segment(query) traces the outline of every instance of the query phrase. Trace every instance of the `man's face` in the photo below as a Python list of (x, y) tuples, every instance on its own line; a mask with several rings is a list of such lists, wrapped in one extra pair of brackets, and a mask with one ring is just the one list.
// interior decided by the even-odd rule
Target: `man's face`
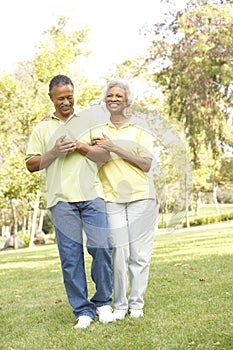
[(69, 85), (58, 86), (54, 86), (52, 90), (51, 94), (49, 94), (50, 98), (54, 105), (55, 109), (55, 115), (59, 118), (63, 120), (65, 120), (71, 116), (73, 112), (74, 100), (73, 92), (73, 88), (72, 85), (67, 84)]

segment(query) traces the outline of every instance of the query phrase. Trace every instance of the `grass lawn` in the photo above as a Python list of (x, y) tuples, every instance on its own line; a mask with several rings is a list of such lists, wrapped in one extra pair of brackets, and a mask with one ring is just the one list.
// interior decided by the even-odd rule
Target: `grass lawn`
[[(233, 242), (232, 227), (214, 228), (199, 230), (192, 229), (185, 231), (161, 235), (156, 235), (151, 263), (149, 283), (145, 296), (144, 318), (132, 320), (127, 316), (124, 320), (109, 324), (100, 324), (96, 318), (89, 328), (81, 330), (73, 330), (75, 319), (66, 297), (62, 279), (59, 259), (56, 245), (38, 246), (32, 249), (24, 249), (4, 251), (0, 251), (0, 295), (0, 326), (1, 330), (0, 349), (5, 350), (107, 350), (111, 349), (118, 350), (126, 349), (132, 350), (233, 350)], [(90, 264), (90, 258), (86, 255), (90, 296), (94, 289), (89, 276)]]
[[(182, 211), (173, 213), (161, 214), (159, 216), (159, 220), (158, 220), (160, 228), (166, 228), (173, 229), (175, 226), (184, 224), (186, 221), (186, 214), (184, 210)], [(217, 216), (216, 211), (214, 204), (201, 204), (198, 218), (212, 217), (216, 217)], [(233, 204), (219, 204), (220, 215), (221, 214), (228, 214), (233, 213)], [(194, 209), (190, 211), (189, 212), (189, 220), (192, 221), (192, 220), (197, 218), (195, 214), (195, 210)]]

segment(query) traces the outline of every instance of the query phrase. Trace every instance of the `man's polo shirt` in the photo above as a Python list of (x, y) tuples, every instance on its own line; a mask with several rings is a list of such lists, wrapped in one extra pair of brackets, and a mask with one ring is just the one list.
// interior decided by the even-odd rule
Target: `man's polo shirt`
[[(46, 168), (47, 190), (47, 208), (54, 206), (58, 201), (75, 202), (91, 200), (97, 197), (103, 197), (103, 192), (101, 183), (98, 176), (98, 169), (97, 164), (78, 152), (75, 151), (67, 155), (57, 158)], [(79, 116), (75, 113), (65, 122), (56, 117), (51, 113), (49, 121), (43, 121), (36, 126), (31, 135), (27, 150), (26, 160), (37, 155), (42, 155), (48, 151), (54, 146), (57, 139), (62, 135), (66, 135), (73, 140), (78, 140), (84, 143), (91, 145), (91, 134), (92, 122), (91, 118), (83, 117)]]
[[(151, 172), (146, 173), (140, 169), (132, 165), (115, 154), (111, 151), (110, 155), (111, 157), (109, 161), (99, 167), (99, 174), (103, 187), (106, 201), (122, 203), (145, 199), (155, 199), (155, 190)], [(103, 131), (111, 140), (115, 144), (132, 153), (137, 156), (153, 158), (153, 137), (149, 132), (140, 127), (133, 124), (126, 124), (118, 129), (111, 123), (107, 123), (91, 131), (93, 136), (102, 136)]]

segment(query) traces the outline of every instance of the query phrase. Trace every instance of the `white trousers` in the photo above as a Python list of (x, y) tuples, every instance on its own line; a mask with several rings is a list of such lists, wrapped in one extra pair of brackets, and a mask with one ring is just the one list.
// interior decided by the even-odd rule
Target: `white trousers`
[(153, 245), (155, 229), (156, 213), (156, 205), (155, 200), (143, 200), (127, 203), (113, 203), (107, 202), (107, 209), (110, 232), (113, 248), (113, 277), (114, 299), (114, 309), (142, 309), (144, 305), (144, 301), (143, 296), (147, 287), (151, 254)]

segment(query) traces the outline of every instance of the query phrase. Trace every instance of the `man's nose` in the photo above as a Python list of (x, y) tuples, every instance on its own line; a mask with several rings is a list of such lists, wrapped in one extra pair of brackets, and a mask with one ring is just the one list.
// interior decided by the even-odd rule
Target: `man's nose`
[(63, 104), (67, 105), (70, 104), (70, 103), (69, 99), (64, 98), (66, 99), (63, 100)]

